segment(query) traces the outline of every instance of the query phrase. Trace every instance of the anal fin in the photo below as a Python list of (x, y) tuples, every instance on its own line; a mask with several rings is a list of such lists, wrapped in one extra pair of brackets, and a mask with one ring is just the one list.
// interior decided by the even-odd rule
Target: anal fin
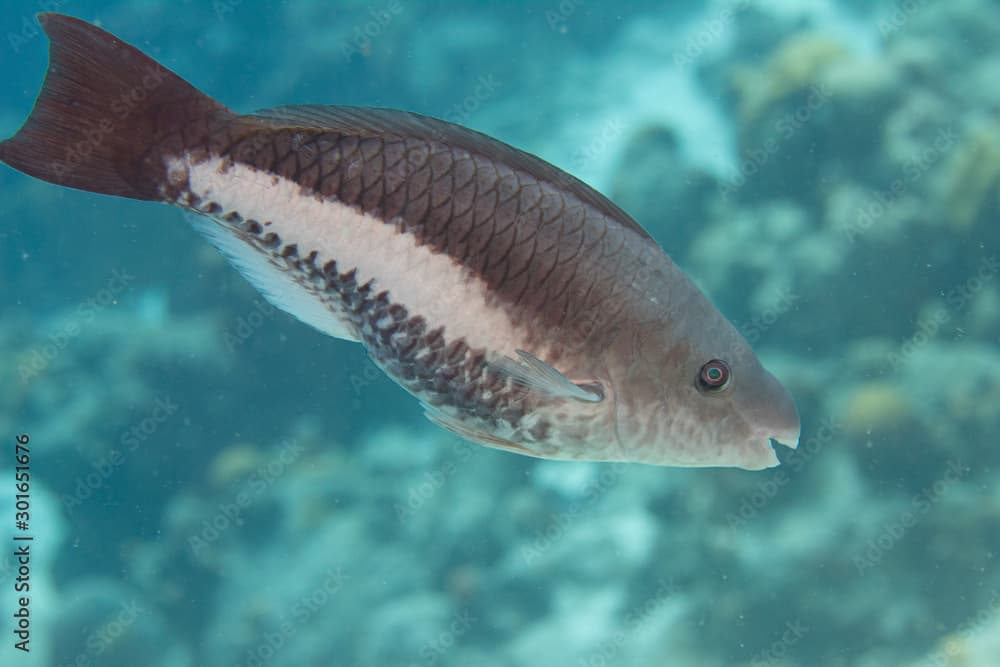
[(462, 438), (471, 442), (492, 448), (528, 456), (537, 457), (539, 455), (522, 446), (509, 440), (469, 427), (438, 409), (422, 403), (425, 415), (430, 421)]

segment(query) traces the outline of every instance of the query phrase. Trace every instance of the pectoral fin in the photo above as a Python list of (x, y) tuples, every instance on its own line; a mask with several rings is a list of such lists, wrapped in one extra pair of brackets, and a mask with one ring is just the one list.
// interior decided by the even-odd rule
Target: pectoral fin
[(583, 385), (574, 383), (556, 369), (526, 351), (516, 350), (520, 360), (505, 357), (491, 364), (494, 368), (511, 377), (515, 384), (551, 397), (571, 399), (594, 403), (600, 402), (604, 396), (598, 383)]

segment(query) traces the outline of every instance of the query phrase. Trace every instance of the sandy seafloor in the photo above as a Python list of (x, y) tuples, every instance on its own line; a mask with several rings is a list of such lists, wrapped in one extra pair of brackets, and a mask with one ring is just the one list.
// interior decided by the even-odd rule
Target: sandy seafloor
[[(44, 71), (47, 46), (30, 19), (39, 8), (56, 8), (104, 25), (239, 111), (306, 101), (404, 108), (461, 122), (542, 156), (589, 181), (635, 216), (730, 317), (795, 396), (803, 419), (803, 444), (765, 472), (538, 461), (467, 445), (423, 421), (417, 403), (373, 369), (359, 346), (325, 337), (269, 306), (173, 209), (58, 189), (0, 168), (0, 664), (143, 666), (729, 666), (994, 667), (1000, 664), (1000, 129), (1000, 6), (988, 0), (653, 2), (257, 2), (33, 2), (13, 0), (0, 9), (0, 135), (12, 134), (28, 112)], [(32, 436), (31, 654), (14, 650), (14, 435)]]

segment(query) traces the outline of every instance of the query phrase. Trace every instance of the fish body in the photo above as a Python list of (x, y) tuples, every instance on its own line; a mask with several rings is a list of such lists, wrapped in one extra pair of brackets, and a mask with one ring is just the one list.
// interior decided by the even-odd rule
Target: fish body
[(111, 34), (68, 15), (42, 14), (39, 19), (51, 40), (49, 72), (32, 113), (17, 135), (0, 144), (0, 161), (42, 180), (93, 192), (171, 204), (191, 212), (190, 221), (274, 304), (328, 335), (360, 342), (377, 365), (423, 403), (429, 419), (464, 437), (488, 446), (545, 458), (761, 468), (778, 463), (768, 438), (797, 444), (799, 419), (788, 392), (759, 363), (744, 339), (638, 224), (597, 191), (542, 160), (468, 128), (404, 111), (338, 106), (289, 106), (244, 115), (231, 111)]

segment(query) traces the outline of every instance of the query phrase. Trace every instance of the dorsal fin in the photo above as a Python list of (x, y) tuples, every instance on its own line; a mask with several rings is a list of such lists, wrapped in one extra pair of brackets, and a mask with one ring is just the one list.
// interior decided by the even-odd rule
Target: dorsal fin
[(260, 110), (249, 116), (277, 127), (296, 127), (326, 130), (347, 134), (373, 135), (397, 139), (414, 138), (443, 143), (506, 164), (512, 168), (529, 174), (538, 180), (558, 186), (584, 203), (594, 208), (645, 238), (655, 243), (651, 236), (623, 210), (599, 192), (574, 176), (535, 156), (484, 134), (453, 123), (415, 113), (381, 108), (317, 105), (291, 105)]

